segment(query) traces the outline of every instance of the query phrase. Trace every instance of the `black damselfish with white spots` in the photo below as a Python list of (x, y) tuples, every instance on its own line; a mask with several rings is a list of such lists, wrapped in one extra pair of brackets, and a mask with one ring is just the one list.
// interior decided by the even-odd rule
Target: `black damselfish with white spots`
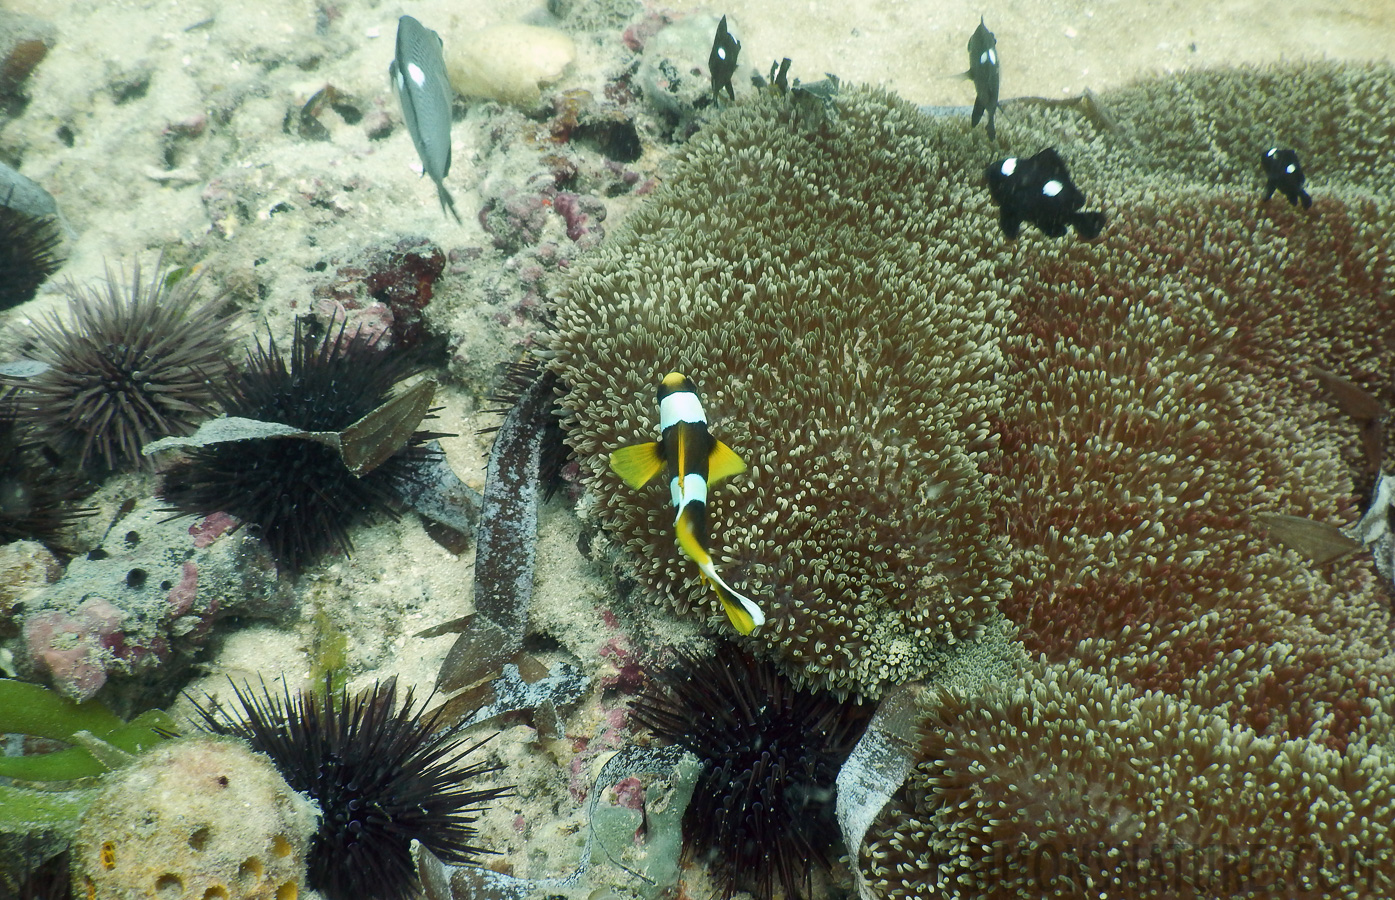
[(1045, 148), (1030, 158), (1011, 157), (992, 163), (984, 170), (991, 197), (1000, 210), (1000, 224), (1007, 238), (1017, 238), (1023, 221), (1035, 225), (1049, 237), (1063, 237), (1071, 226), (1082, 238), (1091, 239), (1099, 235), (1105, 221), (1104, 213), (1095, 211), (1081, 211), (1087, 199), (1072, 181), (1065, 163), (1053, 148)]
[(728, 31), (726, 15), (723, 15), (717, 27), (709, 57), (709, 67), (714, 101), (718, 100), (721, 91), (725, 89), (730, 100), (735, 100), (734, 88), (731, 80), (737, 69), (737, 61), (741, 47), (740, 42)]
[(1312, 203), (1310, 195), (1304, 190), (1305, 176), (1295, 149), (1272, 147), (1261, 156), (1261, 164), (1267, 179), (1264, 201), (1270, 200), (1276, 189), (1286, 197), (1292, 205), (1302, 204), (1305, 209), (1310, 208)]
[(968, 44), (970, 62), (967, 74), (975, 86), (975, 101), (971, 117), (971, 127), (975, 127), (986, 112), (987, 116), (986, 132), (990, 139), (996, 139), (994, 117), (999, 106), (1000, 72), (995, 35), (986, 28), (982, 17)]

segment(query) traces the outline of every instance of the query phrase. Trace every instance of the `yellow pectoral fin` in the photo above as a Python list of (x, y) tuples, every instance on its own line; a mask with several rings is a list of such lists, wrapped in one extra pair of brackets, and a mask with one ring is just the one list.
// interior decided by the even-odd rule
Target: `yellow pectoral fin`
[(725, 442), (716, 441), (708, 459), (708, 483), (713, 484), (742, 472), (747, 468), (744, 462)]
[(632, 488), (641, 489), (661, 472), (664, 462), (660, 446), (657, 442), (647, 442), (618, 449), (610, 454), (610, 468)]

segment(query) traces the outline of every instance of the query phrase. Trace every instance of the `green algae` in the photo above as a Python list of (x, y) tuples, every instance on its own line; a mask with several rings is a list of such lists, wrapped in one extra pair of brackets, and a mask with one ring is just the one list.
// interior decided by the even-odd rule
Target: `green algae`
[[(169, 715), (159, 710), (146, 711), (128, 723), (94, 700), (78, 703), (42, 686), (10, 679), (0, 679), (0, 733), (28, 735), (84, 745), (29, 756), (0, 758), (0, 776), (30, 781), (70, 781), (102, 774), (125, 754), (137, 754), (165, 740), (161, 733), (177, 731), (177, 725)], [(0, 801), (0, 821), (8, 821), (6, 805)]]

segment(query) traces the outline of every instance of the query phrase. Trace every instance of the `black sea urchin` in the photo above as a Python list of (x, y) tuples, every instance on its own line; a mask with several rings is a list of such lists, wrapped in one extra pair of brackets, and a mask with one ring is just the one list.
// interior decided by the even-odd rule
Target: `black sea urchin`
[(426, 702), (417, 707), (409, 689), (399, 709), (395, 680), (387, 680), (356, 695), (328, 690), (324, 697), (304, 690), (293, 700), (288, 691), (279, 699), (263, 686), (261, 694), (233, 686), (241, 712), (236, 715), (211, 698), (195, 706), (206, 728), (215, 733), (240, 737), (270, 758), (289, 786), (316, 799), (322, 812), (307, 859), (309, 885), (330, 900), (399, 900), (416, 894), (417, 878), (409, 849), (414, 838), (447, 864), (468, 864), (488, 851), (477, 846), (474, 824), (487, 803), (508, 793), (508, 787), (480, 788), (466, 787), (473, 780), (501, 769), (485, 760), (461, 765), (484, 741), (469, 743), (455, 730), (440, 727), (441, 711), (425, 714)]
[[(421, 445), (439, 435), (418, 430), (403, 449), (369, 473), (357, 477), (345, 465), (337, 450), (323, 444), (299, 439), (269, 438), (215, 444), (189, 450), (186, 458), (165, 470), (160, 496), (181, 513), (197, 516), (223, 511), (254, 528), (282, 569), (295, 572), (333, 548), (348, 554), (353, 550), (348, 531), (351, 524), (379, 512), (396, 518), (401, 487), (418, 477), (418, 464), (432, 452)], [(332, 326), (318, 339), (309, 337), (298, 321), (289, 360), (271, 340), (249, 352), (247, 370), (234, 373), (219, 391), (219, 400), (227, 415), (283, 424), (307, 431), (340, 432), (387, 401), (396, 383), (424, 369), (420, 355), (376, 350), (369, 336)]]
[(92, 514), (93, 509), (77, 507), (76, 502), (89, 492), (88, 487), (75, 472), (57, 467), (39, 448), (27, 446), (13, 419), (4, 389), (0, 389), (0, 544), (23, 539), (36, 540), (48, 546), (50, 550), (62, 550), (60, 534), (77, 519)]
[(54, 315), (35, 325), (31, 358), (48, 365), (44, 372), (27, 378), (10, 377), (5, 381), (17, 389), (18, 417), (43, 441), (62, 453), (71, 453), (83, 469), (100, 460), (108, 469), (144, 464), (140, 451), (145, 443), (165, 436), (189, 434), (214, 409), (212, 381), (223, 375), (230, 347), (228, 320), (217, 301), (196, 306), (198, 279), (187, 278), (174, 283), (160, 270), (145, 284), (138, 263), (129, 286), (109, 270), (103, 287), (95, 289), (66, 284), (70, 310), (67, 322)]
[(0, 310), (8, 309), (32, 299), (38, 289), (59, 266), (58, 249), (61, 239), (57, 226), (51, 218), (35, 217), (8, 206), (0, 205)]
[(871, 708), (798, 689), (770, 663), (729, 645), (715, 654), (703, 656), (679, 651), (673, 664), (655, 675), (648, 689), (633, 703), (633, 716), (657, 736), (673, 741), (699, 757), (704, 767), (681, 823), (686, 854), (705, 862), (726, 899), (747, 889), (759, 900), (770, 900), (778, 886), (787, 900), (810, 896), (814, 866), (827, 867), (839, 840), (834, 810), (835, 777), (865, 727)]

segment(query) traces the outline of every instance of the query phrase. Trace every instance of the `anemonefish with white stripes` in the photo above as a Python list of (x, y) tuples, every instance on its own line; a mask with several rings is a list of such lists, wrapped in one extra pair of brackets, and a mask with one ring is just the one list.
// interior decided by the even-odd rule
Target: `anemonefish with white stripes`
[(661, 440), (616, 449), (610, 456), (610, 468), (631, 487), (638, 490), (653, 481), (661, 472), (667, 472), (674, 507), (676, 538), (681, 551), (698, 565), (703, 580), (713, 586), (733, 626), (740, 634), (748, 634), (766, 621), (760, 606), (728, 585), (716, 570), (707, 547), (707, 487), (745, 470), (745, 463), (729, 446), (713, 437), (708, 430), (705, 414), (694, 383), (680, 372), (666, 374), (658, 388)]

